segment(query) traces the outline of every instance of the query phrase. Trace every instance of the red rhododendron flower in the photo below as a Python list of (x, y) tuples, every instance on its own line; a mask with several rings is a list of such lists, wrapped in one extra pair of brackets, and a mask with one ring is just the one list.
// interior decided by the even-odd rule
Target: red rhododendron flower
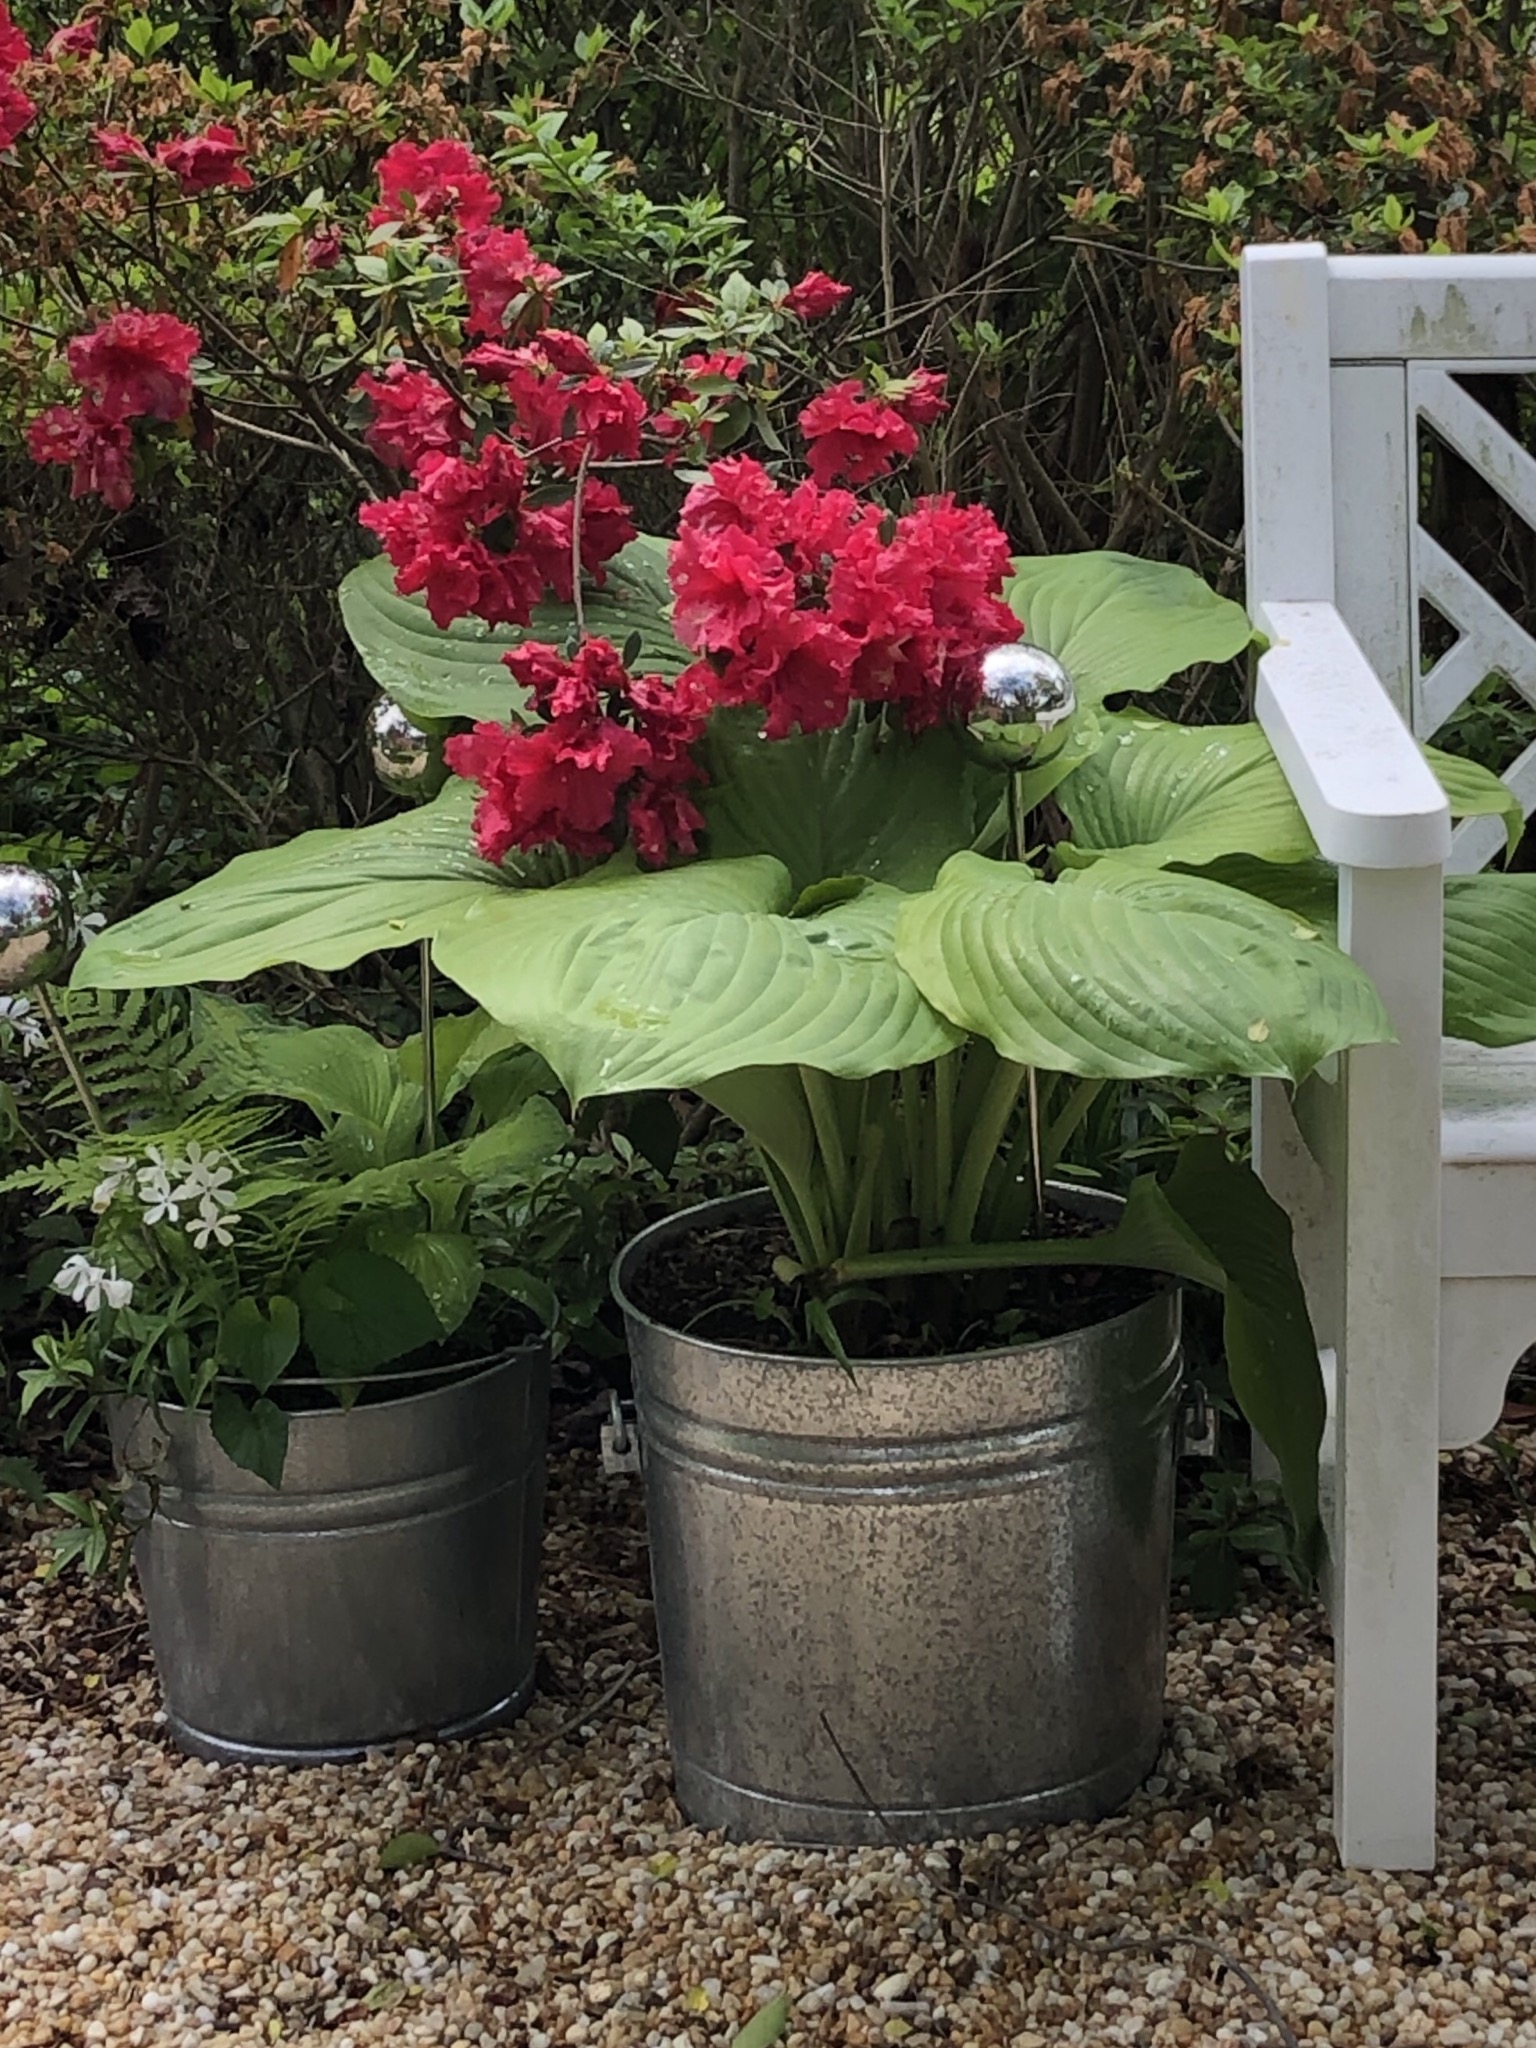
[(170, 314), (127, 311), (116, 313), (91, 333), (70, 340), (66, 352), (69, 369), (105, 419), (120, 420), (142, 415), (162, 420), (177, 420), (188, 410), (192, 395), (190, 365), (200, 346), (199, 331)]
[(50, 61), (56, 61), (63, 56), (84, 56), (95, 52), (98, 48), (100, 25), (96, 19), (83, 18), (55, 32), (45, 45), (44, 56)]
[(396, 221), (436, 221), (448, 216), (461, 233), (487, 228), (501, 204), (501, 194), (472, 149), (461, 141), (446, 139), (423, 146), (409, 140), (395, 143), (378, 161), (376, 168), (382, 202), (369, 213), (371, 226)]
[(795, 578), (773, 544), (739, 526), (726, 526), (717, 531), (691, 534), (687, 548), (681, 549), (671, 578), (675, 597), (673, 629), (684, 646), (716, 652), (745, 653), (771, 620), (794, 612)]
[(304, 267), (310, 271), (328, 271), (336, 267), (344, 250), (340, 231), (333, 227), (325, 229), (305, 242), (303, 250)]
[(8, 77), (0, 74), (0, 150), (9, 149), (31, 123), (37, 112), (36, 103)]
[(569, 392), (567, 403), (575, 424), (575, 438), (589, 450), (591, 460), (638, 460), (641, 450), (641, 431), (649, 414), (645, 399), (633, 383), (602, 371), (581, 381)]
[(768, 738), (840, 724), (855, 700), (896, 704), (911, 731), (968, 713), (979, 697), (979, 659), (988, 647), (1017, 635), (1016, 620), (998, 595), (1011, 566), (1006, 536), (983, 508), (957, 508), (948, 497), (923, 501), (898, 520), (847, 491), (805, 483), (785, 492), (749, 457), (718, 462), (685, 503), (669, 571), (675, 596), (674, 628), (682, 642), (700, 653), (719, 702), (761, 706)]
[(725, 378), (734, 382), (740, 379), (750, 362), (746, 354), (715, 351), (706, 354), (694, 353), (683, 357), (679, 367), (690, 384), (706, 378)]
[(544, 325), (550, 303), (563, 275), (557, 267), (538, 258), (524, 231), (488, 228), (472, 235), (460, 235), (459, 254), (462, 278), (469, 309), (467, 332), (495, 340), (509, 333), (532, 333)]
[(852, 287), (838, 282), (822, 271), (812, 269), (789, 291), (781, 302), (782, 310), (808, 321), (822, 318), (837, 310), (852, 294)]
[(100, 128), (94, 131), (93, 139), (102, 167), (109, 172), (130, 171), (152, 160), (150, 152), (143, 142), (126, 130), (111, 128)]
[(468, 437), (468, 426), (458, 399), (427, 373), (397, 361), (389, 363), (382, 377), (364, 373), (354, 386), (371, 400), (374, 416), (364, 435), (367, 446), (385, 462), (414, 471), (427, 455), (457, 453)]
[[(573, 537), (575, 519), (574, 497), (527, 510), (522, 518), (519, 544), (537, 566), (545, 584), (561, 602), (571, 602), (574, 594)], [(604, 581), (603, 565), (638, 536), (627, 505), (615, 487), (605, 480), (588, 478), (583, 487), (580, 550), (582, 566), (600, 587)]]
[[(495, 343), (481, 345), (464, 359), (472, 367), (504, 385), (529, 452), (575, 475), (585, 454), (591, 460), (638, 459), (648, 410), (644, 397), (633, 384), (597, 367), (581, 339), (552, 329), (558, 345), (548, 347), (549, 333), (514, 351)], [(577, 378), (563, 373), (562, 365), (583, 365), (593, 373)]]
[(29, 452), (38, 464), (69, 463), (73, 468), (71, 495), (75, 498), (99, 494), (113, 511), (124, 511), (133, 501), (132, 438), (127, 421), (104, 416), (87, 402), (77, 407), (54, 405), (31, 421), (26, 432)]
[(479, 783), (483, 792), (474, 817), (477, 845), (484, 858), (498, 862), (509, 852), (557, 844), (580, 856), (601, 856), (616, 850), (626, 828), (643, 858), (659, 865), (673, 846), (690, 853), (704, 821), (685, 789), (703, 777), (687, 750), (702, 731), (709, 707), (708, 694), (682, 682), (673, 690), (657, 675), (630, 678), (616, 649), (605, 639), (588, 639), (571, 659), (544, 643), (528, 643), (503, 658), (546, 723), (533, 731), (483, 724), (446, 742), (446, 756), (454, 773)]
[[(474, 459), (445, 455), (426, 471), (417, 488), (361, 508), (360, 521), (379, 536), (396, 571), (396, 588), (403, 594), (423, 593), (433, 622), (444, 628), (458, 617), (474, 614), (492, 623), (527, 624), (544, 582), (523, 551), (513, 551), (526, 479), (525, 463), (509, 443), (494, 436), (486, 438)], [(484, 538), (492, 528), (499, 546)]]
[(948, 402), (944, 395), (947, 380), (945, 374), (920, 368), (903, 379), (891, 384), (885, 394), (886, 398), (911, 425), (919, 428), (930, 424), (948, 410)]
[(213, 123), (200, 133), (156, 146), (155, 160), (177, 179), (183, 197), (191, 197), (215, 188), (249, 188), (254, 182), (244, 164), (245, 148), (235, 130), (223, 124)]
[(32, 51), (28, 38), (13, 19), (5, 0), (0, 0), (0, 74), (9, 75), (31, 59)]
[(895, 406), (870, 395), (858, 380), (849, 378), (819, 395), (799, 414), (799, 424), (808, 447), (808, 458), (815, 482), (825, 487), (840, 477), (856, 486), (887, 474), (896, 459), (911, 455), (919, 444), (916, 429)]

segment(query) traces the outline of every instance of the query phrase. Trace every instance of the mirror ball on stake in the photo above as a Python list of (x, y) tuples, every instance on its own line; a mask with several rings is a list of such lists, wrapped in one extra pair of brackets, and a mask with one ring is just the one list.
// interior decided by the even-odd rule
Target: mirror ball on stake
[[(981, 701), (977, 708), (976, 724), (992, 728), (996, 739), (987, 751), (994, 760), (1000, 751), (1009, 772), (1007, 807), (1007, 854), (1017, 862), (1026, 858), (1019, 774), (1066, 743), (1066, 726), (1077, 706), (1075, 685), (1065, 666), (1047, 650), (1023, 641), (993, 646), (982, 658)], [(1026, 1084), (1034, 1191), (1038, 1213), (1045, 1208), (1038, 1081), (1034, 1067), (1028, 1068)], [(1016, 732), (1020, 743), (1015, 751), (1009, 748), (1010, 732)], [(1043, 745), (1058, 728), (1061, 736), (1051, 748)], [(1028, 733), (1039, 735), (1033, 744), (1028, 744)]]
[(108, 1135), (97, 1103), (72, 1050), (45, 985), (64, 970), (74, 948), (76, 925), (68, 894), (57, 879), (25, 863), (0, 863), (0, 996), (31, 994), (52, 1036), (78, 1096), (98, 1137)]
[[(423, 731), (397, 701), (383, 692), (374, 699), (365, 716), (364, 739), (370, 765), (378, 782), (390, 794), (412, 804), (428, 801), (440, 792), (448, 778), (442, 735)], [(419, 941), (420, 1003), (422, 1047), (423, 1122), (422, 1131), (424, 1149), (431, 1152), (436, 1146), (436, 1071), (434, 1033), (434, 986), (429, 939)]]

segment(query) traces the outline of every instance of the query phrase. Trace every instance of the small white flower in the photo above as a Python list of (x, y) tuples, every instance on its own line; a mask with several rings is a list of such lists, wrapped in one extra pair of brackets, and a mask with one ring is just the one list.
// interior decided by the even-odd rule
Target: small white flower
[(17, 1034), (24, 1055), (31, 1056), (46, 1045), (46, 1036), (42, 1022), (25, 996), (0, 996), (0, 1019), (9, 1024)]
[(103, 1161), (103, 1175), (93, 1192), (91, 1205), (94, 1212), (100, 1214), (106, 1210), (118, 1190), (133, 1173), (134, 1163), (131, 1157), (113, 1156)]
[(114, 1309), (126, 1308), (132, 1301), (133, 1283), (129, 1278), (119, 1276), (114, 1264), (101, 1275), (98, 1298), (88, 1298), (87, 1307), (92, 1310), (100, 1305), (100, 1297), (104, 1297), (108, 1306)]
[(54, 1277), (51, 1285), (77, 1302), (83, 1301), (92, 1286), (99, 1279), (100, 1270), (93, 1265), (88, 1255), (81, 1251), (68, 1256)]
[(118, 1275), (115, 1264), (105, 1268), (95, 1265), (84, 1252), (69, 1255), (54, 1278), (53, 1285), (91, 1313), (98, 1311), (104, 1302), (113, 1309), (125, 1308), (132, 1302), (133, 1282)]
[(180, 1180), (184, 1170), (182, 1162), (166, 1158), (158, 1146), (149, 1146), (147, 1156), (151, 1163), (139, 1169), (136, 1175), (137, 1194), (144, 1211), (143, 1220), (149, 1226), (164, 1220), (176, 1223), (180, 1218), (181, 1191), (173, 1183)]
[(178, 1202), (200, 1201), (204, 1209), (209, 1201), (225, 1207), (234, 1207), (238, 1198), (228, 1190), (236, 1175), (230, 1156), (220, 1148), (212, 1147), (205, 1152), (200, 1143), (193, 1141), (188, 1145), (186, 1159), (181, 1169), (185, 1179), (172, 1191), (172, 1199)]
[(97, 911), (88, 913), (76, 919), (76, 940), (83, 947), (89, 944), (105, 927), (108, 921), (105, 913)]
[(211, 1239), (226, 1248), (233, 1243), (232, 1228), (241, 1221), (240, 1215), (232, 1210), (226, 1214), (222, 1214), (218, 1203), (232, 1199), (213, 1191), (204, 1196), (199, 1206), (198, 1217), (187, 1224), (187, 1231), (197, 1249), (205, 1251)]

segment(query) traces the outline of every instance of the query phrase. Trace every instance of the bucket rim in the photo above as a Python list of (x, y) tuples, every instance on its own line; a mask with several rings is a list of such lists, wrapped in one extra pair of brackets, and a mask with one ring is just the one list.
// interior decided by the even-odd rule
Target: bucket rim
[[(536, 1364), (552, 1356), (548, 1337), (538, 1337), (474, 1359), (462, 1360), (395, 1376), (384, 1374), (363, 1375), (356, 1381), (340, 1383), (315, 1376), (281, 1377), (274, 1386), (327, 1391), (329, 1400), (286, 1411), (293, 1420), (333, 1416), (346, 1420), (356, 1411), (374, 1417), (431, 1399), (442, 1393), (478, 1383), (500, 1369), (516, 1363)], [(124, 1391), (107, 1397), (124, 1408), (138, 1403), (157, 1413), (208, 1418), (210, 1411), (206, 1404), (191, 1408), (180, 1402), (149, 1394)], [(356, 1403), (346, 1408), (335, 1398), (338, 1384), (367, 1388), (386, 1384), (394, 1376), (414, 1390), (371, 1402), (360, 1412)], [(252, 1391), (250, 1383), (229, 1375), (219, 1375), (211, 1384)]]
[[(648, 1315), (634, 1304), (624, 1285), (655, 1245), (712, 1216), (720, 1221), (773, 1204), (772, 1191), (765, 1186), (713, 1198), (655, 1221), (627, 1241), (611, 1264), (609, 1280), (611, 1294), (628, 1324), (729, 1361), (747, 1360), (776, 1368), (843, 1372), (843, 1366), (831, 1355), (758, 1351), (743, 1343), (725, 1343), (677, 1329)], [(1111, 1332), (1182, 1296), (1183, 1283), (1170, 1274), (1148, 1274), (1153, 1286), (1147, 1298), (1128, 1309), (1054, 1337), (961, 1352), (939, 1353), (907, 1358), (850, 1358), (849, 1365), (855, 1372), (934, 1371), (1021, 1357), (1087, 1336)], [(1056, 1197), (1073, 1196), (1108, 1217), (1123, 1208), (1123, 1198), (1106, 1191), (1054, 1180), (1046, 1185)]]

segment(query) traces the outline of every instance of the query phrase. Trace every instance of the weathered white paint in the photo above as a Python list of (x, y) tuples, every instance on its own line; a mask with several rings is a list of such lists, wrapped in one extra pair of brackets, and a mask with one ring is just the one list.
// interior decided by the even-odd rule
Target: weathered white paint
[(1350, 256), (1329, 258), (1329, 353), (1333, 361), (1467, 359), (1483, 362), (1536, 357), (1536, 257), (1514, 256), (1407, 257), (1399, 256)]
[[(1316, 244), (1247, 252), (1243, 278), (1246, 469), (1250, 605), (1276, 643), (1260, 662), (1256, 706), (1322, 848), (1341, 865), (1341, 939), (1377, 980), (1401, 1042), (1349, 1055), (1337, 1080), (1255, 1090), (1255, 1151), (1262, 1177), (1288, 1209), (1331, 1386), (1323, 1491), (1332, 1550), (1327, 1586), (1337, 1648), (1335, 1828), (1346, 1862), (1383, 1867), (1429, 1868), (1434, 1852), (1437, 1448), (1474, 1440), (1496, 1421), (1510, 1368), (1536, 1330), (1536, 1046), (1493, 1053), (1440, 1040), (1442, 861), (1463, 872), (1483, 864), (1503, 840), (1496, 822), (1467, 820), (1450, 843), (1394, 705), (1423, 740), (1495, 669), (1536, 701), (1536, 645), (1417, 523), (1419, 421), (1424, 418), (1536, 526), (1536, 463), (1451, 379), (1458, 370), (1529, 372), (1536, 363), (1536, 258), (1328, 258)], [(1421, 594), (1461, 635), (1453, 650), (1421, 678), (1417, 611)], [(1536, 803), (1536, 747), (1505, 774), (1528, 813)], [(1321, 435), (1331, 448), (1327, 478), (1319, 478)]]

